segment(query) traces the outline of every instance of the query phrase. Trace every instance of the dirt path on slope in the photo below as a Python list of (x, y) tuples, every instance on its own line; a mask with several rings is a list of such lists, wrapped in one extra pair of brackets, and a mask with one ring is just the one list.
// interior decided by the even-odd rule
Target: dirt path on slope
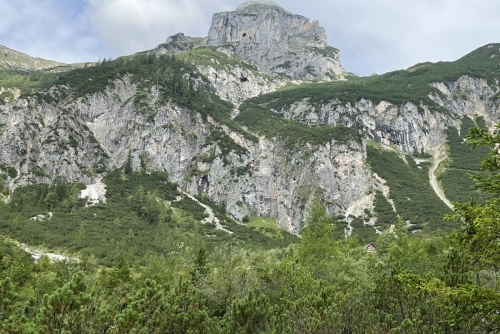
[(223, 227), (219, 220), (215, 215), (212, 209), (207, 205), (202, 203), (194, 197), (178, 188), (178, 192), (179, 191), (191, 199), (196, 202), (205, 209), (206, 214), (207, 213), (208, 217), (204, 218), (201, 222), (204, 224), (209, 223), (215, 224), (215, 229), (217, 229), (221, 230), (230, 234), (234, 233), (233, 232)]
[(432, 163), (431, 167), (429, 170), (429, 177), (430, 183), (433, 189), (439, 198), (451, 209), (453, 209), (453, 205), (451, 203), (446, 197), (443, 191), (438, 182), (436, 173), (439, 166), (446, 158), (445, 144), (443, 144), (435, 149), (434, 148)]

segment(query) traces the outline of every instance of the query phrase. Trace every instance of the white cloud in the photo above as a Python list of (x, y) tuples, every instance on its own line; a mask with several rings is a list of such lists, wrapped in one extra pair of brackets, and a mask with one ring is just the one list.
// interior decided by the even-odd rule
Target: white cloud
[[(281, 6), (290, 11), (317, 20), (326, 28), (330, 44), (341, 50), (342, 63), (346, 69), (361, 75), (380, 73), (403, 68), (426, 61), (454, 60), (487, 43), (499, 42), (500, 30), (498, 19), (500, 12), (500, 0), (397, 0), (310, 0), (276, 0)], [(212, 13), (234, 10), (243, 0), (14, 0), (0, 0), (2, 17), (0, 21), (0, 44), (32, 55), (66, 62), (93, 61), (101, 57), (115, 57), (150, 49), (165, 41), (168, 36), (180, 32), (193, 36), (205, 36), (208, 31)]]
[(93, 55), (103, 48), (82, 22), (78, 6), (83, 0), (75, 0), (64, 2), (53, 0), (33, 0), (13, 1), (1, 0), (2, 18), (0, 22), (0, 44), (34, 56), (66, 62), (74, 62), (88, 60), (94, 60)]
[(423, 0), (419, 1), (409, 0), (338, 0), (318, 3), (321, 8), (320, 12), (308, 4), (297, 4), (293, 10), (317, 18), (327, 30), (330, 43), (341, 50), (343, 66), (357, 74), (368, 75), (372, 73), (382, 73), (393, 70), (406, 68), (419, 62), (430, 61), (454, 60), (483, 45), (493, 42), (499, 42), (500, 30), (498, 19), (500, 12), (500, 2), (496, 0)]
[(86, 15), (98, 34), (111, 49), (118, 54), (128, 54), (152, 48), (165, 41), (167, 37), (179, 32), (194, 36), (205, 36), (209, 28), (211, 15), (207, 11), (212, 4), (204, 0), (89, 0), (89, 5)]

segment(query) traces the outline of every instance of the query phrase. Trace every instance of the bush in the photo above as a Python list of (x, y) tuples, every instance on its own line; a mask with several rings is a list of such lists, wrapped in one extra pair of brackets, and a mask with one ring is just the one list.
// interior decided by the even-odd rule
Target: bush
[(18, 175), (18, 170), (17, 172), (16, 168), (12, 167), (8, 167), (7, 169), (7, 173), (10, 178), (16, 178)]

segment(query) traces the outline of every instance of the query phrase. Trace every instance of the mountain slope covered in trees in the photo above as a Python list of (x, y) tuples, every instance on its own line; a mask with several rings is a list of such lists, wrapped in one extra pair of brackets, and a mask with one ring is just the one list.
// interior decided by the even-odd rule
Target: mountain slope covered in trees
[[(233, 12), (216, 14), (208, 38), (191, 38), (178, 33), (153, 50), (82, 65), (68, 66), (37, 60), (58, 67), (44, 68), (33, 65), (34, 58), (9, 51), (16, 61), (0, 64), (0, 333), (140, 333), (145, 332), (192, 333), (494, 333), (500, 331), (498, 260), (498, 172), (499, 68), (500, 44), (488, 44), (453, 62), (423, 63), (404, 70), (368, 77), (353, 77), (340, 66), (340, 51), (327, 45), (324, 29), (271, 3), (249, 3)], [(25, 250), (34, 249), (68, 254), (67, 262), (51, 262), (47, 256), (35, 261)], [(289, 35), (266, 53), (266, 43), (283, 32)], [(228, 35), (223, 32), (231, 25), (238, 28)], [(443, 195), (454, 204), (451, 209), (442, 199)], [(271, 20), (281, 29), (268, 30)], [(366, 252), (367, 243), (377, 252)]]

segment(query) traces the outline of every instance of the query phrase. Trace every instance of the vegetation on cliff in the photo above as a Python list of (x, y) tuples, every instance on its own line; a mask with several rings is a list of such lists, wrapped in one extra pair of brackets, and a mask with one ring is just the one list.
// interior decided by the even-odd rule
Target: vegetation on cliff
[(261, 98), (271, 110), (280, 111), (297, 102), (305, 99), (312, 104), (324, 104), (336, 100), (353, 105), (361, 99), (369, 100), (376, 104), (382, 101), (386, 101), (396, 105), (402, 105), (411, 102), (420, 107), (422, 103), (430, 107), (431, 111), (447, 113), (446, 109), (434, 102), (429, 96), (432, 94), (440, 96), (441, 92), (430, 84), (441, 82), (453, 82), (464, 76), (486, 79), (490, 84), (497, 85), (495, 80), (500, 74), (500, 69), (498, 65), (499, 49), (500, 44), (489, 44), (474, 51), (458, 60), (451, 62), (425, 63), (418, 64), (405, 70), (399, 70), (380, 75), (375, 75), (367, 77), (349, 77), (349, 80), (324, 83), (305, 83), (298, 85), (289, 85), (276, 92), (267, 95)]
[[(128, 242), (121, 247), (113, 266), (105, 267), (99, 265), (96, 254), (82, 255), (79, 261), (51, 263), (46, 256), (36, 262), (24, 251), (8, 240), (0, 240), (0, 330), (5, 333), (101, 332), (124, 333), (146, 332), (191, 333), (329, 333), (333, 332), (366, 333), (493, 333), (500, 330), (498, 269), (500, 249), (498, 249), (499, 165), (500, 156), (497, 149), (500, 137), (476, 128), (469, 135), (472, 144), (490, 147), (490, 153), (481, 166), (484, 173), (473, 178), (481, 191), (492, 195), (490, 199), (455, 204), (456, 212), (450, 217), (462, 221), (462, 228), (449, 237), (437, 236), (411, 235), (399, 224), (394, 232), (382, 234), (376, 242), (376, 253), (369, 253), (353, 238), (339, 240), (335, 236), (333, 221), (317, 201), (313, 207), (299, 243), (267, 250), (260, 248), (249, 249), (230, 241), (211, 246), (196, 232), (184, 239), (185, 233), (171, 235), (175, 229), (170, 225), (159, 238), (174, 243), (169, 250), (147, 252), (137, 263), (127, 249), (136, 246), (142, 232), (130, 234)], [(147, 176), (116, 172), (111, 176), (122, 180), (121, 186), (110, 181), (110, 203), (115, 193), (129, 194), (140, 179), (143, 194), (154, 192), (170, 200), (179, 195), (175, 187), (165, 179), (161, 182), (150, 182), (163, 176), (159, 175), (148, 181)], [(56, 200), (70, 197), (75, 190), (60, 184), (44, 190), (62, 208), (66, 206)], [(140, 216), (152, 211), (145, 210), (131, 203), (130, 216)], [(103, 251), (113, 252), (116, 246), (113, 241), (102, 244)], [(27, 192), (23, 198), (31, 200)], [(162, 240), (149, 240), (156, 244)], [(149, 225), (159, 224), (153, 220)]]

